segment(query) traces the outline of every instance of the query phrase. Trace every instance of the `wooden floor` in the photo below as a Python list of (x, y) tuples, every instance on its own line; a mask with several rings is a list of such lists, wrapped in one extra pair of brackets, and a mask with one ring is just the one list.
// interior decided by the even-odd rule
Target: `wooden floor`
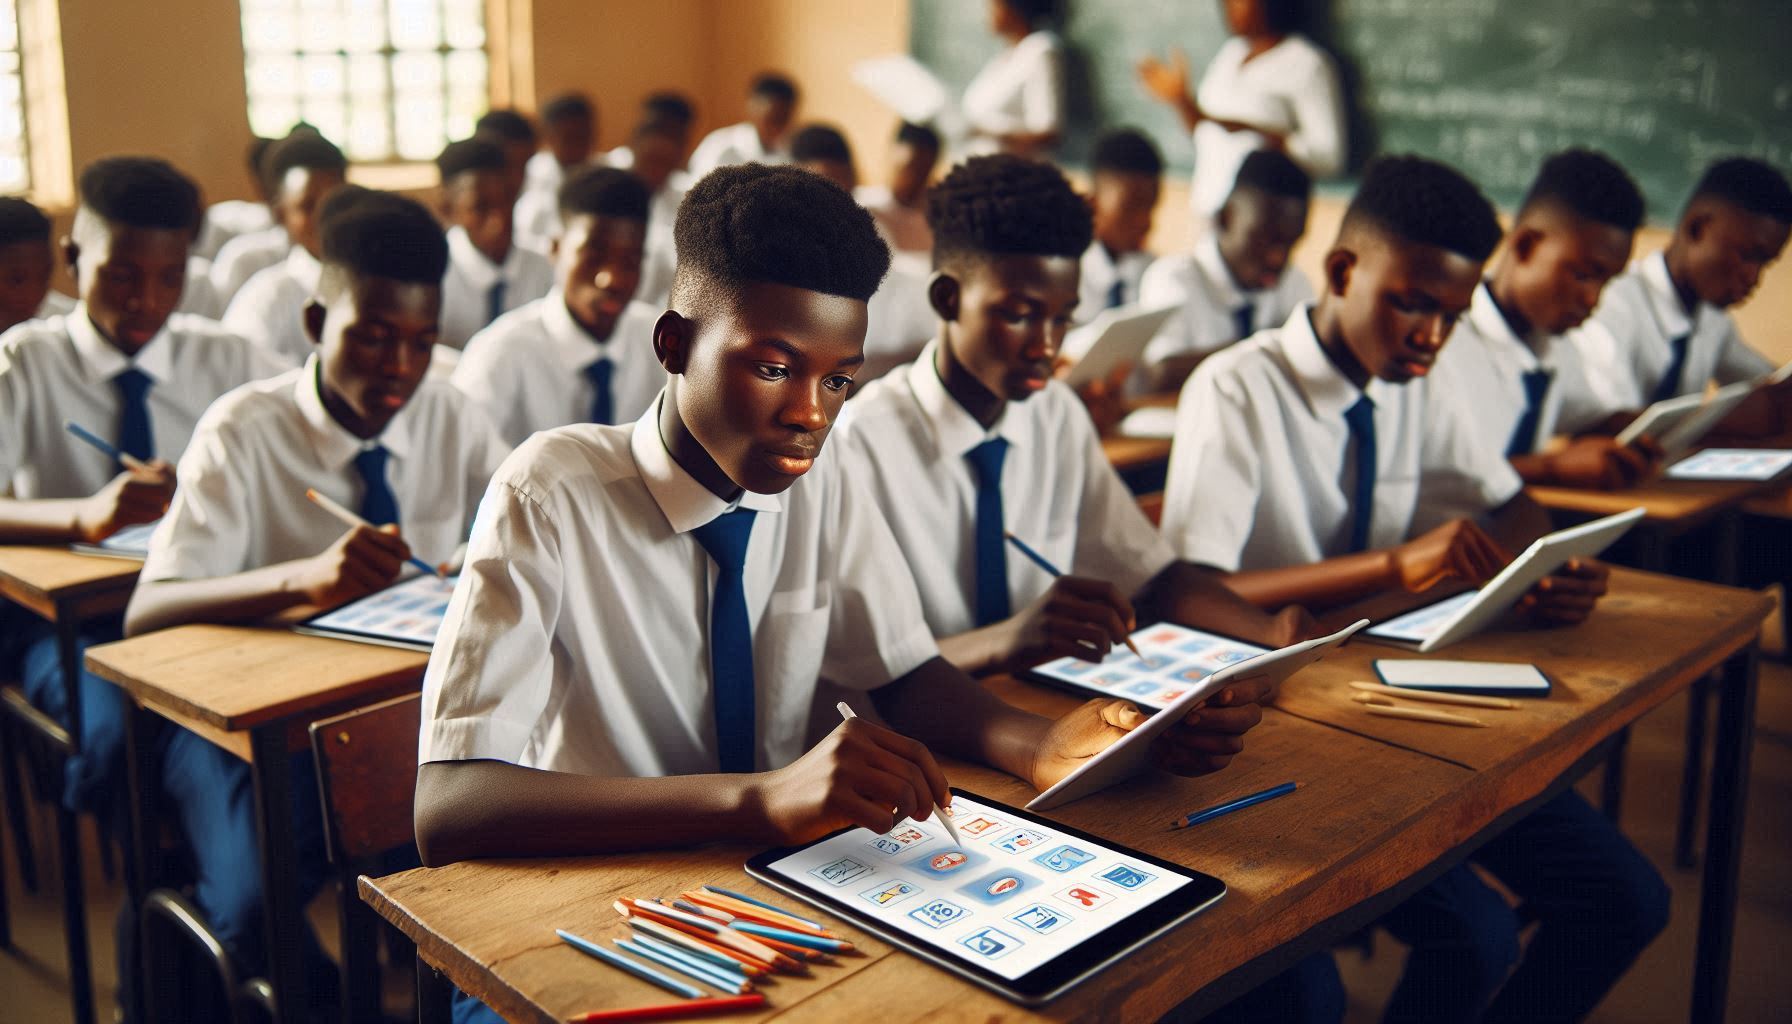
[[(1792, 948), (1792, 666), (1772, 661), (1764, 663), (1743, 869), (1743, 890), (1730, 1001), (1730, 1020), (1740, 1022), (1792, 1019), (1792, 982), (1787, 976), (1786, 951)], [(1591, 1019), (1607, 1024), (1686, 1020), (1699, 874), (1669, 868), (1681, 753), (1685, 698), (1677, 698), (1642, 721), (1632, 734), (1623, 825), (1646, 854), (1663, 870), (1674, 889), (1674, 918), (1667, 930)], [(22, 893), (8, 837), (4, 852), (6, 892), (12, 909), (15, 947), (0, 954), (0, 1024), (67, 1020), (66, 981), (54, 866), (39, 894)], [(1375, 1022), (1382, 1001), (1398, 975), (1404, 951), (1384, 933), (1377, 934), (1373, 958), (1340, 951), (1339, 962), (1351, 994), (1350, 1024)], [(115, 980), (111, 926), (121, 888), (101, 878), (88, 836), (89, 917), (102, 1022), (109, 1019)], [(37, 825), (40, 865), (48, 865), (52, 821), (46, 813)], [(329, 943), (328, 900), (320, 900), (315, 914)], [(1592, 795), (1598, 779), (1595, 773), (1582, 788)]]

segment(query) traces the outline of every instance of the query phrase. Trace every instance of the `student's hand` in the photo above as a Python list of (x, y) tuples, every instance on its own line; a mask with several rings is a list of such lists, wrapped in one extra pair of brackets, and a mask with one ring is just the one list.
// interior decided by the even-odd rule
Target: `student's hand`
[(845, 826), (857, 825), (884, 834), (905, 818), (920, 821), (931, 815), (933, 806), (948, 807), (951, 799), (948, 782), (923, 744), (859, 717), (842, 722), (820, 743), (789, 766), (753, 777), (752, 796), (772, 838), (782, 843), (805, 842)]
[(1608, 591), (1609, 567), (1595, 560), (1577, 558), (1569, 561), (1554, 574), (1538, 582), (1519, 603), (1518, 609), (1542, 625), (1576, 625), (1589, 617), (1599, 599)]
[[(1261, 721), (1261, 704), (1270, 697), (1272, 688), (1265, 677), (1238, 680), (1219, 694), (1191, 710), (1184, 719), (1165, 732), (1154, 744), (1154, 757), (1158, 766), (1177, 775), (1194, 776), (1222, 770), (1243, 747), (1242, 736)], [(1128, 701), (1113, 699), (1090, 700), (1051, 725), (1036, 754), (1030, 781), (1043, 792), (1145, 721), (1148, 715)]]
[(394, 581), (411, 556), (409, 546), (400, 536), (396, 525), (388, 524), (381, 527), (357, 526), (345, 533), (326, 550), (307, 560), (299, 586), (310, 604), (322, 607), (334, 607), (382, 589)]
[(1004, 662), (1013, 670), (1069, 655), (1093, 663), (1101, 662), (1117, 644), (1122, 644), (1137, 624), (1131, 602), (1107, 581), (1062, 575), (1045, 592), (1005, 623), (1009, 631)]
[(1099, 435), (1106, 436), (1112, 433), (1129, 412), (1125, 400), (1125, 385), (1132, 371), (1131, 364), (1122, 362), (1107, 377), (1086, 383), (1076, 390), (1082, 401)]
[(97, 543), (127, 527), (155, 521), (167, 511), (176, 486), (174, 467), (161, 459), (150, 461), (143, 470), (127, 470), (120, 473), (82, 503), (76, 519), (76, 528), (81, 538), (89, 543)]
[(1162, 102), (1178, 105), (1191, 95), (1189, 59), (1185, 51), (1178, 47), (1169, 51), (1170, 58), (1166, 63), (1153, 55), (1144, 56), (1135, 65), (1136, 73), (1147, 92)]
[(1634, 485), (1654, 472), (1663, 458), (1663, 451), (1653, 439), (1644, 437), (1629, 445), (1619, 445), (1613, 437), (1589, 436), (1574, 439), (1561, 449), (1546, 456), (1546, 464), (1551, 479), (1565, 486), (1598, 489), (1612, 489)]
[(1467, 519), (1458, 518), (1394, 548), (1390, 552), (1399, 584), (1406, 592), (1419, 593), (1447, 580), (1459, 580), (1474, 586), (1483, 585), (1511, 562), (1512, 556), (1482, 528)]

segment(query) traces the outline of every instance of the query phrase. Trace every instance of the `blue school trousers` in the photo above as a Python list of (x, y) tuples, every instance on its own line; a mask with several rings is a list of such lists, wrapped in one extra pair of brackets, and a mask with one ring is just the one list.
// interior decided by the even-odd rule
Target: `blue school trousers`
[(1390, 1024), (1424, 1021), (1536, 1022), (1575, 1021), (1587, 1015), (1668, 923), (1670, 891), (1656, 870), (1611, 822), (1571, 790), (1551, 800), (1481, 848), (1472, 858), (1519, 898), (1525, 919), (1537, 921), (1536, 933), (1520, 953), (1521, 914), (1465, 864), (1452, 869), (1383, 919), (1382, 925), (1410, 948), (1406, 969), (1382, 1019)]
[[(81, 707), (81, 728), (76, 740), (78, 752), (68, 760), (63, 782), (62, 804), (70, 810), (110, 816), (121, 812), (122, 802), (117, 797), (124, 784), (124, 729), (130, 703), (122, 689), (82, 669), (76, 687)], [(35, 707), (66, 727), (69, 718), (54, 626), (36, 617), (8, 616), (4, 625), (17, 628), (21, 639), (19, 663), (20, 680), (25, 696)], [(77, 636), (77, 656), (84, 666), (87, 647), (122, 638), (121, 621), (92, 623)]]

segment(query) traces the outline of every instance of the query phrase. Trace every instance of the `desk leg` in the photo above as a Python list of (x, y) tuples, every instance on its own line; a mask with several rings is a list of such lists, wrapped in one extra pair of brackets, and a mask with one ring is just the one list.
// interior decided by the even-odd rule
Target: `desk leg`
[[(66, 951), (74, 1019), (79, 1024), (90, 1024), (94, 1019), (94, 1005), (87, 931), (79, 818), (61, 802), (62, 791), (57, 787), (54, 797), (59, 849), (61, 853)], [(59, 607), (56, 625), (58, 652), (64, 689), (70, 754), (79, 750), (82, 720), (80, 693), (81, 665), (75, 616)]]
[(1757, 652), (1752, 645), (1727, 660), (1722, 669), (1697, 944), (1690, 1019), (1698, 1024), (1721, 1024), (1725, 1016), (1735, 926), (1757, 690)]
[(303, 974), (303, 908), (299, 900), (289, 761), (283, 725), (278, 724), (251, 730), (252, 773), (260, 849), (269, 980), (272, 984), (276, 1024), (291, 1024), (299, 1019), (305, 980)]
[(1601, 801), (1603, 813), (1616, 825), (1620, 817), (1627, 750), (1631, 729), (1627, 726), (1613, 735), (1613, 744), (1603, 764)]
[(128, 946), (119, 952), (129, 962), (120, 964), (120, 995), (127, 1022), (147, 1020), (147, 987), (152, 981), (143, 970), (141, 923), (144, 902), (158, 872), (154, 862), (157, 831), (153, 816), (158, 779), (152, 754), (152, 739), (155, 724), (150, 713), (132, 701), (126, 713), (125, 726), (128, 820), (125, 879)]
[(1711, 681), (1709, 676), (1697, 679), (1687, 692), (1688, 704), (1686, 716), (1679, 815), (1677, 819), (1674, 862), (1677, 868), (1690, 869), (1696, 865), (1695, 833), (1700, 807)]

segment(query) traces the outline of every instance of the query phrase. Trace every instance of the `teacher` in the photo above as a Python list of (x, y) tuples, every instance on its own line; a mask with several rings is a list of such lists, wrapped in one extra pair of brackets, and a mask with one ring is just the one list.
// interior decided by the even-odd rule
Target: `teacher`
[(1063, 129), (1063, 45), (1058, 36), (1045, 27), (1055, 7), (1055, 0), (990, 0), (991, 29), (1004, 41), (1004, 49), (989, 60), (967, 87), (961, 107), (967, 128), (966, 155), (981, 155), (1002, 152), (1033, 158), (1046, 157), (1059, 140)]
[(1210, 218), (1225, 201), (1245, 156), (1256, 149), (1280, 149), (1316, 179), (1335, 176), (1344, 168), (1346, 126), (1337, 70), (1333, 59), (1308, 38), (1294, 31), (1299, 0), (1222, 0), (1229, 36), (1207, 68), (1195, 93), (1189, 91), (1189, 63), (1185, 52), (1173, 49), (1169, 63), (1148, 55), (1137, 64), (1137, 72), (1148, 93), (1175, 108), (1193, 137), (1195, 164), (1191, 202), (1198, 218)]

